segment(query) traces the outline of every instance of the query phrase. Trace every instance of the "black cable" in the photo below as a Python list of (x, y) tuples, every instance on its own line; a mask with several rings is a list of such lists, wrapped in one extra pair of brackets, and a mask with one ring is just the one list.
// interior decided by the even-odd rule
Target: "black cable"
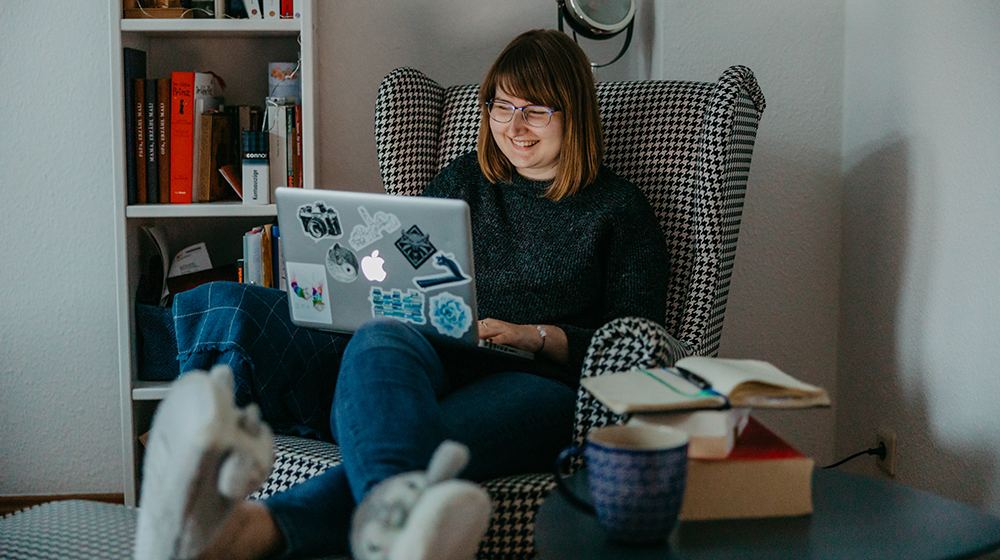
[(880, 460), (884, 460), (886, 455), (886, 447), (884, 442), (880, 442), (878, 447), (868, 449), (854, 454), (842, 460), (830, 465), (822, 467), (824, 469), (828, 469), (836, 467), (862, 455), (877, 455)]

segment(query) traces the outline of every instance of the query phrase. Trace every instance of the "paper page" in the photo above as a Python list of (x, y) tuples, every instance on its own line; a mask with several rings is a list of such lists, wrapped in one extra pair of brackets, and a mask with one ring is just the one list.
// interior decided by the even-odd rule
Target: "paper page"
[(817, 392), (823, 390), (818, 387), (802, 382), (783, 372), (773, 365), (767, 362), (755, 360), (729, 359), (701, 357), (687, 357), (677, 362), (676, 366), (687, 369), (705, 378), (711, 382), (714, 389), (723, 394), (729, 395), (736, 386), (747, 381), (756, 381), (780, 386), (806, 392)]
[(197, 244), (190, 246), (177, 253), (172, 262), (168, 276), (172, 277), (210, 269), (212, 266), (205, 243), (202, 242)]
[(704, 393), (682, 378), (662, 369), (634, 370), (581, 379), (581, 385), (612, 411), (620, 414), (642, 411), (671, 410), (703, 408), (718, 408), (724, 405), (725, 399), (721, 397)]

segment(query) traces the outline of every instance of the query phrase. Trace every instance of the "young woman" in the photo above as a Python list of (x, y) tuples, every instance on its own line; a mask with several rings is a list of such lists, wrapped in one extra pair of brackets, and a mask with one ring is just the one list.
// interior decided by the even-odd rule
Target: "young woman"
[[(658, 221), (641, 191), (602, 165), (604, 147), (594, 82), (588, 59), (574, 41), (558, 31), (536, 30), (519, 35), (501, 53), (482, 83), (479, 96), (482, 112), (477, 151), (458, 158), (426, 187), (425, 196), (461, 198), (471, 209), (481, 337), (536, 353), (535, 365), (473, 358), (466, 350), (438, 346), (408, 325), (393, 320), (371, 321), (350, 337), (305, 331), (290, 324), (282, 292), (235, 284), (212, 284), (178, 295), (175, 310), (183, 370), (206, 369), (219, 362), (233, 366), (237, 380), (237, 397), (261, 403), (264, 418), (279, 430), (291, 428), (269, 414), (293, 394), (294, 406), (328, 416), (330, 435), (340, 445), (344, 463), (263, 501), (238, 503), (204, 558), (243, 558), (321, 555), (347, 552), (350, 515), (376, 483), (399, 473), (424, 469), (434, 449), (447, 438), (467, 445), (472, 457), (462, 476), (476, 482), (503, 475), (547, 470), (558, 452), (570, 442), (579, 371), (591, 336), (603, 324), (617, 317), (638, 316), (662, 323), (665, 314), (667, 253)], [(300, 422), (299, 432), (326, 432), (313, 418)], [(297, 336), (309, 344), (278, 341)]]

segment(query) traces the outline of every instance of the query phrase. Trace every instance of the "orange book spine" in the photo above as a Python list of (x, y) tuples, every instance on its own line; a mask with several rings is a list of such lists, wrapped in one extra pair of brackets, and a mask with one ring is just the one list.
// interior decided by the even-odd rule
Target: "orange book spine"
[(193, 164), (194, 88), (194, 72), (173, 72), (171, 78), (171, 113), (170, 136), (170, 203), (192, 203)]

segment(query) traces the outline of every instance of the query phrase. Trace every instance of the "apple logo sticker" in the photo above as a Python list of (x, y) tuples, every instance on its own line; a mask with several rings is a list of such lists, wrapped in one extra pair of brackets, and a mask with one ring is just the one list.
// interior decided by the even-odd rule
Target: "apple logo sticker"
[(379, 256), (379, 250), (374, 250), (370, 256), (363, 257), (361, 261), (361, 268), (364, 275), (369, 281), (382, 282), (385, 278), (387, 274), (383, 267), (385, 260)]

